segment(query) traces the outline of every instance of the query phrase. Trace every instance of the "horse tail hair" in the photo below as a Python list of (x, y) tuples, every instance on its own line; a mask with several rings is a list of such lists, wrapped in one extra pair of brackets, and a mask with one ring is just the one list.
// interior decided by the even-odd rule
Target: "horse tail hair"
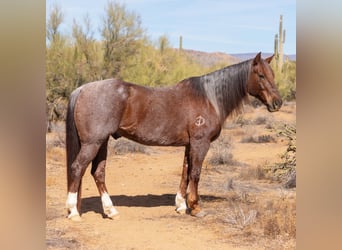
[(78, 97), (80, 92), (80, 88), (78, 88), (71, 93), (68, 105), (66, 120), (66, 145), (67, 167), (67, 191), (69, 187), (71, 180), (71, 166), (80, 151), (81, 146), (75, 122), (74, 113), (76, 101)]

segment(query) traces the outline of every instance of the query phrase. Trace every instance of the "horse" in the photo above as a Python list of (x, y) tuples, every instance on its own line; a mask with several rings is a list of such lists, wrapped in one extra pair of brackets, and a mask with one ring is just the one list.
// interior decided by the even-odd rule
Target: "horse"
[(254, 58), (226, 67), (204, 75), (187, 78), (174, 85), (168, 87), (152, 88), (131, 83), (116, 79), (108, 79), (84, 84), (73, 91), (70, 96), (68, 105), (66, 123), (67, 182), (68, 191), (66, 205), (68, 212), (68, 218), (75, 220), (81, 220), (81, 194), (82, 178), (88, 165), (92, 163), (91, 172), (100, 195), (105, 216), (112, 218), (118, 214), (108, 193), (105, 182), (105, 171), (108, 140), (110, 136), (116, 139), (124, 137), (142, 144), (152, 146), (185, 146), (184, 160), (179, 189), (175, 197), (175, 204), (177, 213), (186, 213), (200, 218), (204, 213), (199, 204), (198, 188), (203, 161), (210, 147), (210, 143), (219, 137), (224, 122), (231, 113), (241, 109), (243, 102), (250, 95), (260, 100), (270, 112), (278, 111), (282, 105), (282, 100), (275, 84), (274, 73), (269, 65), (274, 55), (265, 59), (261, 58), (261, 51)]

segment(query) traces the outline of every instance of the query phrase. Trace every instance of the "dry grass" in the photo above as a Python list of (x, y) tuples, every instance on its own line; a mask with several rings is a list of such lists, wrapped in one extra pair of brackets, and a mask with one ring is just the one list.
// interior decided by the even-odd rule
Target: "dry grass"
[(46, 138), (46, 147), (48, 150), (52, 149), (56, 147), (65, 148), (65, 133), (63, 132), (52, 132), (51, 134), (50, 132)]
[(269, 237), (274, 238), (280, 235), (285, 237), (292, 238), (296, 238), (296, 208), (295, 203), (292, 199), (286, 198), (279, 199), (269, 200), (265, 209), (261, 209), (260, 216), (260, 225), (263, 230), (263, 234)]
[(267, 179), (267, 177), (265, 169), (263, 167), (259, 166), (255, 167), (252, 166), (242, 169), (239, 175), (239, 178), (243, 180), (258, 180)]
[(241, 246), (255, 247), (259, 249), (262, 245), (267, 249), (285, 249), (284, 244), (288, 244), (288, 249), (294, 249), (296, 236), (296, 209), (295, 198), (291, 197), (275, 195), (272, 191), (261, 193), (241, 193), (234, 190), (229, 192), (228, 199), (224, 204), (220, 203), (220, 207), (227, 207), (222, 210), (218, 208), (219, 212), (215, 216), (215, 221), (221, 223), (223, 237), (229, 237), (229, 242)]

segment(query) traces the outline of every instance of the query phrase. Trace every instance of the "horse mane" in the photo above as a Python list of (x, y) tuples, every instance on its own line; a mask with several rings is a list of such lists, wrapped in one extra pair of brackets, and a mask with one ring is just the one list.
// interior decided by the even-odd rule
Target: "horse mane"
[(247, 83), (251, 67), (251, 59), (246, 61), (226, 67), (204, 75), (192, 78), (190, 82), (190, 85), (197, 95), (208, 99), (211, 103), (222, 121), (223, 121), (233, 112), (239, 113), (241, 110), (243, 101), (248, 97), (247, 92)]

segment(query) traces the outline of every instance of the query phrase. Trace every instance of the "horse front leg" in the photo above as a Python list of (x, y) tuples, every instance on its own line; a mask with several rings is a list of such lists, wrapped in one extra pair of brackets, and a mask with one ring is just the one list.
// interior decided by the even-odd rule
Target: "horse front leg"
[(205, 216), (205, 213), (201, 209), (199, 203), (198, 186), (201, 172), (202, 164), (210, 146), (210, 141), (196, 140), (191, 145), (189, 158), (190, 158), (189, 181), (189, 193), (187, 197), (188, 213), (190, 213), (192, 216), (201, 217)]
[(107, 150), (108, 138), (102, 145), (98, 153), (92, 163), (92, 166), (91, 173), (94, 179), (101, 197), (102, 204), (104, 213), (110, 218), (111, 218), (118, 214), (118, 212), (113, 205), (112, 201), (108, 193), (105, 182), (105, 170), (107, 154)]
[(175, 202), (176, 207), (176, 211), (179, 213), (185, 213), (187, 209), (186, 200), (186, 196), (189, 180), (189, 167), (190, 163), (189, 162), (189, 157), (190, 147), (188, 144), (185, 149), (185, 152), (183, 166), (181, 181), (180, 183), (179, 190), (176, 195)]

